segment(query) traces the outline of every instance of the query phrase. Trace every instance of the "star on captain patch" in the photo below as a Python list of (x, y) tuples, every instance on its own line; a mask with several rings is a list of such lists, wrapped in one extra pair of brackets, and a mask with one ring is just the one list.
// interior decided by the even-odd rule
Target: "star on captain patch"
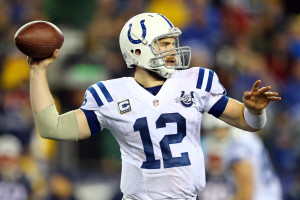
[(120, 114), (124, 114), (131, 111), (131, 108), (130, 103), (128, 98), (127, 100), (126, 100), (119, 102), (118, 103), (119, 110)]
[(159, 100), (154, 100), (153, 102), (153, 106), (158, 106), (159, 104)]

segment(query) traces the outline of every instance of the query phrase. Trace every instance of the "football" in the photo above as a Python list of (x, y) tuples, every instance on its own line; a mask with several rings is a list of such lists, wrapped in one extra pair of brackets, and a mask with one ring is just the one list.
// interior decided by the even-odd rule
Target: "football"
[(26, 55), (30, 57), (37, 58), (45, 58), (49, 56), (53, 53), (55, 49), (60, 49), (63, 44), (64, 40), (63, 34), (58, 27), (51, 23), (46, 21), (33, 21), (24, 25), (20, 28), (18, 30), (15, 34), (14, 39), (15, 44), (20, 51)]

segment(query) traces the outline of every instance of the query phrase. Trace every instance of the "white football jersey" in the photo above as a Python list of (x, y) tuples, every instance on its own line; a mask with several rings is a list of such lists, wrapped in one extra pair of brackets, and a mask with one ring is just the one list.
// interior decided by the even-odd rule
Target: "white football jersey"
[(267, 199), (278, 200), (282, 200), (282, 195), (281, 186), (278, 178), (269, 159), (268, 154), (260, 138), (255, 133), (243, 131), (235, 128), (230, 128), (232, 135), (222, 141), (219, 141), (210, 136), (205, 139), (203, 143), (204, 147), (205, 157), (209, 156), (210, 151), (214, 154), (217, 150), (212, 148), (219, 146), (218, 150), (219, 154), (221, 160), (224, 165), (223, 170), (230, 170), (231, 166), (235, 163), (242, 160), (247, 161), (251, 164), (253, 173), (254, 187), (254, 191), (252, 200), (263, 200)]
[(120, 145), (122, 160), (121, 191), (127, 196), (136, 199), (145, 200), (188, 199), (196, 196), (205, 187), (205, 178), (204, 159), (200, 141), (200, 130), (202, 114), (208, 112), (218, 117), (223, 113), (228, 101), (228, 97), (216, 74), (212, 70), (196, 67), (188, 69), (176, 71), (171, 78), (167, 79), (157, 95), (153, 95), (141, 86), (131, 77), (127, 77), (99, 82), (89, 87), (86, 93), (84, 102), (81, 108), (86, 114), (92, 135), (105, 128), (110, 130)]

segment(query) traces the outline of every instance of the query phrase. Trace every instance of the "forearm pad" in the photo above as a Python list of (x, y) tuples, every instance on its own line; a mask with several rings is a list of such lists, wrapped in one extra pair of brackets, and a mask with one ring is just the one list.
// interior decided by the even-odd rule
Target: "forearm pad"
[(69, 112), (62, 115), (59, 115), (54, 104), (52, 105), (47, 107), (35, 114), (34, 115), (35, 122), (38, 130), (41, 136), (42, 137), (47, 139), (62, 140), (73, 141), (77, 141), (78, 139), (79, 132), (78, 125), (75, 113), (74, 111)]

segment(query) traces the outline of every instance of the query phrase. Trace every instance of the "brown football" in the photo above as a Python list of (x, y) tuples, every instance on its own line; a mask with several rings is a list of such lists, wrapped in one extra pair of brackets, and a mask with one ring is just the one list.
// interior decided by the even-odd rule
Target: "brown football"
[(58, 27), (51, 23), (46, 21), (33, 21), (24, 25), (20, 28), (18, 30), (15, 34), (14, 38), (15, 44), (20, 51), (26, 55), (35, 58), (45, 58), (49, 56), (53, 53), (55, 49), (60, 49), (64, 41), (64, 37), (62, 33)]

